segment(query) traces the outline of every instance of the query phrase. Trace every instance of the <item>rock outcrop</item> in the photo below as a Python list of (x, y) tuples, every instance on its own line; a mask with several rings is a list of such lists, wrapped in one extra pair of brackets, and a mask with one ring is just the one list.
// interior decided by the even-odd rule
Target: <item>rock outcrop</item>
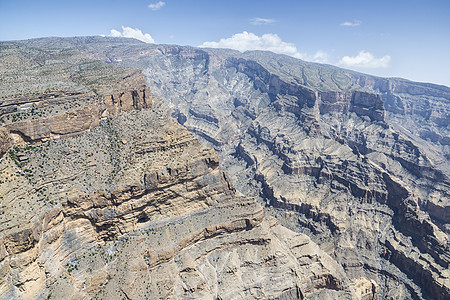
[(383, 79), (329, 66), (313, 64), (287, 57), (258, 51), (243, 53), (233, 51), (172, 46), (147, 45), (136, 47), (135, 51), (147, 55), (123, 55), (123, 50), (100, 51), (111, 61), (121, 60), (120, 64), (142, 69), (153, 92), (170, 103), (175, 118), (204, 142), (218, 151), (221, 163), (238, 190), (247, 196), (257, 198), (280, 223), (295, 231), (305, 233), (342, 266), (354, 287), (358, 286), (361, 295), (366, 293), (381, 298), (443, 299), (449, 296), (448, 218), (450, 194), (448, 132), (450, 91), (448, 87), (410, 82), (402, 79)]
[[(305, 235), (294, 233), (276, 224), (275, 220), (264, 217), (263, 208), (253, 200), (237, 195), (225, 173), (220, 170), (218, 158), (212, 150), (202, 146), (185, 130), (168, 119), (163, 112), (144, 111), (124, 113), (84, 134), (46, 142), (29, 149), (18, 147), (14, 150), (17, 157), (27, 157), (22, 176), (2, 184), (3, 199), (2, 232), (2, 279), (0, 291), (4, 297), (22, 298), (47, 297), (79, 299), (89, 297), (167, 298), (202, 297), (245, 298), (284, 297), (299, 298), (326, 288), (330, 293), (350, 298), (351, 287), (341, 267)], [(2, 160), (2, 172), (21, 170), (12, 157), (8, 156)], [(52, 166), (59, 166), (64, 156), (68, 157), (67, 169), (54, 173)], [(84, 164), (73, 160), (77, 157), (85, 158)], [(14, 188), (19, 184), (23, 187), (19, 190)], [(108, 144), (113, 137), (118, 140)], [(111, 146), (117, 152), (109, 152)], [(44, 161), (47, 165), (39, 170)]]
[[(60, 50), (34, 46), (31, 50), (21, 44), (7, 43), (1, 49), (19, 56), (28, 52), (43, 60), (39, 53), (44, 52), (48, 60), (40, 63), (63, 73), (45, 73), (51, 78), (39, 77), (39, 82), (50, 83), (57, 78), (64, 89), (38, 92), (27, 90), (30, 86), (38, 86), (31, 76), (40, 69), (8, 65), (6, 73), (14, 70), (25, 77), (10, 83), (18, 86), (1, 88), (3, 98), (0, 107), (10, 107), (2, 111), (0, 174), (0, 299), (154, 299), (158, 298), (257, 299), (265, 298), (288, 299), (374, 299), (378, 293), (377, 282), (363, 278), (349, 279), (343, 267), (306, 235), (289, 230), (272, 217), (265, 215), (265, 210), (255, 199), (237, 192), (229, 177), (220, 167), (218, 154), (200, 143), (194, 136), (169, 116), (169, 111), (161, 100), (152, 98), (141, 73), (131, 69), (83, 60), (83, 66), (92, 66), (81, 73), (76, 63), (84, 53), (72, 48), (72, 55), (58, 61)], [(28, 84), (19, 97), (10, 98), (11, 88), (19, 90), (24, 81)], [(101, 53), (96, 54), (88, 47), (95, 58), (102, 57)], [(216, 119), (209, 117), (207, 122), (214, 123)], [(200, 120), (208, 115), (196, 114)], [(108, 70), (108, 81), (102, 76)], [(28, 65), (35, 65), (32, 58)]]
[(354, 111), (357, 115), (362, 116), (368, 116), (373, 121), (384, 121), (385, 113), (384, 107), (384, 103), (382, 100), (380, 95), (364, 92), (355, 91), (352, 95), (351, 106), (351, 110), (349, 111)]
[[(122, 91), (113, 95), (106, 95), (103, 100), (104, 108), (98, 103), (87, 106), (62, 113), (53, 115), (46, 118), (32, 119), (8, 124), (4, 127), (12, 134), (17, 135), (16, 141), (21, 139), (26, 142), (36, 142), (79, 134), (87, 131), (99, 125), (101, 118), (117, 116), (122, 111), (127, 111), (133, 109), (139, 109), (146, 108), (151, 106), (151, 97), (148, 87), (142, 86), (132, 90)], [(71, 98), (71, 100), (79, 100)]]
[(112, 117), (118, 115), (121, 111), (125, 111), (133, 109), (138, 109), (147, 108), (151, 107), (151, 96), (149, 88), (144, 85), (136, 89), (124, 91), (110, 95), (106, 96), (104, 100), (107, 115)]
[(8, 151), (11, 146), (12, 148), (12, 139), (10, 134), (9, 131), (2, 127), (0, 127), (0, 157), (1, 157)]

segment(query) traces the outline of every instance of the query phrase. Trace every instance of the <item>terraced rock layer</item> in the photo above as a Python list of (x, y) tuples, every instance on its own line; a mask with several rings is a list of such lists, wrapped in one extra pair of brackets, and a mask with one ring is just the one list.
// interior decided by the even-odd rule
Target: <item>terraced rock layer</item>
[(284, 56), (261, 52), (241, 53), (229, 50), (138, 44), (112, 48), (104, 41), (91, 41), (84, 44), (90, 49), (94, 49), (108, 61), (142, 69), (154, 94), (161, 96), (171, 105), (172, 115), (205, 143), (218, 151), (221, 163), (238, 190), (247, 196), (258, 198), (279, 221), (292, 230), (307, 234), (345, 269), (346, 275), (352, 280), (374, 281), (378, 298), (446, 299), (450, 294), (449, 263), (449, 146), (449, 115), (450, 91), (448, 87), (412, 82), (401, 79), (384, 79), (324, 65), (309, 63)]
[(294, 232), (282, 226), (273, 218), (265, 215), (263, 207), (252, 197), (247, 197), (236, 191), (227, 174), (220, 168), (218, 155), (211, 148), (201, 145), (193, 135), (171, 118), (165, 104), (158, 98), (152, 97), (141, 73), (135, 70), (95, 61), (103, 55), (90, 50), (88, 60), (84, 42), (73, 49), (55, 49), (49, 39), (44, 47), (28, 47), (21, 43), (1, 43), (0, 60), (3, 80), (1, 85), (0, 170), (0, 299), (154, 299), (158, 298), (247, 299), (275, 298), (282, 299), (325, 299), (329, 298), (358, 299), (374, 299), (377, 295), (377, 282), (362, 277), (349, 279), (343, 268), (305, 234)]

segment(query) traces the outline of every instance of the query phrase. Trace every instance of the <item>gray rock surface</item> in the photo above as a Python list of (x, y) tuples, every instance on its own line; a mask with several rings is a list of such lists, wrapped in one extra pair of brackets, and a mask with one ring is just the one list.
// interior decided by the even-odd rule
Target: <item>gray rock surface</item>
[(154, 94), (161, 96), (171, 105), (174, 117), (207, 144), (218, 151), (221, 163), (238, 190), (246, 195), (258, 198), (279, 221), (293, 230), (306, 233), (343, 267), (351, 280), (374, 280), (377, 297), (445, 299), (449, 296), (449, 186), (449, 130), (450, 88), (400, 79), (383, 79), (325, 65), (308, 63), (285, 56), (262, 52), (241, 53), (229, 50), (203, 49), (174, 46), (139, 45), (119, 47), (107, 52), (100, 50), (110, 62), (121, 60), (120, 64), (142, 69)]
[[(345, 299), (375, 299), (377, 282), (364, 278), (350, 279), (340, 264), (306, 235), (283, 227), (276, 219), (265, 214), (265, 210), (255, 199), (237, 192), (227, 174), (220, 168), (217, 152), (199, 143), (194, 136), (169, 115), (170, 111), (160, 98), (152, 96), (140, 71), (93, 60), (104, 57), (86, 42), (105, 41), (101, 38), (75, 38), (67, 40), (48, 39), (19, 43), (0, 43), (0, 75), (8, 79), (0, 84), (0, 102), (2, 123), (0, 136), (0, 299), (304, 299), (326, 299), (330, 297)], [(218, 122), (207, 109), (197, 108), (198, 118)], [(123, 46), (123, 39), (106, 39), (108, 48), (114, 41)], [(72, 45), (76, 46), (69, 50), (48, 47)], [(56, 81), (61, 86), (57, 89), (48, 88)], [(9, 80), (13, 73), (18, 80)]]
[[(449, 209), (450, 195), (449, 135), (450, 87), (391, 78), (380, 78), (325, 65), (304, 62), (290, 57), (259, 51), (241, 53), (230, 50), (144, 44), (130, 39), (91, 37), (38, 39), (7, 44), (0, 61), (4, 64), (2, 114), (11, 118), (3, 120), (5, 129), (18, 121), (36, 119), (34, 115), (25, 113), (31, 95), (57, 82), (64, 90), (103, 96), (92, 102), (99, 103), (120, 91), (113, 91), (118, 82), (125, 82), (122, 90), (130, 90), (126, 79), (132, 68), (141, 69), (153, 94), (164, 99), (173, 117), (219, 154), (210, 173), (200, 173), (204, 199), (199, 203), (184, 195), (192, 191), (182, 178), (171, 178), (172, 171), (182, 176), (185, 169), (173, 166), (176, 161), (201, 161), (203, 146), (176, 141), (193, 139), (176, 124), (168, 125), (164, 114), (153, 115), (145, 108), (136, 113), (116, 111), (104, 117), (112, 121), (78, 132), (72, 143), (81, 147), (97, 145), (93, 160), (107, 168), (89, 167), (89, 156), (79, 149), (72, 156), (82, 161), (80, 168), (89, 170), (80, 182), (69, 184), (78, 188), (75, 199), (58, 196), (63, 214), (90, 221), (86, 225), (66, 221), (67, 228), (76, 231), (79, 226), (86, 226), (86, 241), (108, 241), (108, 232), (124, 234), (123, 241), (131, 238), (133, 247), (121, 242), (123, 256), (111, 266), (116, 271), (122, 261), (135, 262), (108, 278), (105, 266), (84, 259), (75, 264), (62, 252), (58, 261), (81, 267), (82, 271), (56, 281), (54, 291), (70, 291), (74, 298), (97, 294), (99, 283), (112, 282), (100, 290), (109, 298), (119, 295), (141, 298), (146, 294), (132, 295), (127, 286), (144, 286), (164, 297), (225, 298), (329, 298), (349, 297), (367, 299), (447, 299), (450, 294)], [(39, 235), (29, 228), (8, 237), (17, 249), (12, 256), (0, 245), (3, 261), (14, 266), (36, 266), (13, 255), (40, 249)], [(18, 203), (17, 186), (27, 184), (28, 176), (12, 176), (23, 162), (39, 162), (29, 152), (14, 148), (13, 156), (4, 155), (5, 170), (14, 180), (6, 203)], [(47, 67), (58, 65), (66, 51), (74, 53), (66, 70), (72, 73), (69, 82), (54, 72), (38, 85), (32, 79), (46, 69), (34, 68), (37, 60), (28, 58), (54, 54)], [(12, 72), (17, 53), (30, 47), (30, 53), (19, 76)], [(31, 282), (54, 276), (17, 280), (17, 273), (9, 273), (14, 287), (32, 287)], [(170, 205), (155, 205), (143, 195), (160, 186), (162, 195), (156, 202)], [(174, 225), (174, 230), (154, 231), (155, 218)], [(6, 222), (12, 231), (23, 210), (16, 206), (17, 215)], [(64, 104), (60, 102), (55, 109), (41, 113), (47, 117), (58, 115)], [(262, 208), (250, 199), (257, 199), (277, 221), (262, 216)], [(89, 61), (83, 69), (78, 68), (85, 55), (107, 63)], [(104, 72), (116, 73), (120, 81), (104, 81)], [(48, 166), (56, 178), (59, 161), (50, 160)], [(96, 276), (90, 277), (83, 271), (93, 263)], [(146, 209), (135, 211), (115, 199)], [(60, 149), (65, 155), (71, 151), (51, 143), (51, 149)], [(155, 131), (148, 137), (148, 128), (162, 128), (162, 133)], [(62, 240), (64, 245), (76, 233), (69, 231), (69, 235)], [(93, 282), (88, 289), (81, 288), (81, 282)], [(177, 226), (180, 216), (188, 225)], [(148, 252), (146, 247), (165, 241)], [(221, 175), (218, 161), (229, 177)], [(43, 295), (43, 289), (30, 295)], [(114, 244), (107, 242), (104, 251)], [(155, 163), (162, 168), (149, 168)], [(190, 217), (184, 220), (185, 209)], [(186, 243), (183, 236), (195, 244)]]

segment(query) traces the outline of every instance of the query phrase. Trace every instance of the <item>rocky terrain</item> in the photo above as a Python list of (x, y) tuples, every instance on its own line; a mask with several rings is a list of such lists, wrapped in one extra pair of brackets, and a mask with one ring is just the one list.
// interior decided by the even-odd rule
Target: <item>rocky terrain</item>
[(376, 281), (363, 277), (349, 278), (340, 264), (303, 233), (291, 231), (269, 216), (255, 198), (237, 192), (228, 176), (221, 168), (215, 151), (201, 144), (192, 134), (170, 117), (170, 109), (146, 87), (144, 75), (138, 70), (99, 61), (101, 55), (78, 46), (70, 49), (52, 48), (15, 42), (2, 42), (0, 46), (1, 89), (0, 170), (0, 299), (267, 299), (373, 299), (377, 297)]
[(450, 137), (449, 131), (450, 87), (377, 77), (264, 52), (239, 52), (228, 50), (145, 44), (132, 39), (81, 37), (77, 38), (50, 38), (0, 43), (1, 109), (0, 145), (1, 199), (1, 272), (0, 295), (28, 299), (51, 297), (135, 299), (156, 298), (249, 299), (253, 298), (308, 299), (447, 299), (450, 295), (449, 245)]

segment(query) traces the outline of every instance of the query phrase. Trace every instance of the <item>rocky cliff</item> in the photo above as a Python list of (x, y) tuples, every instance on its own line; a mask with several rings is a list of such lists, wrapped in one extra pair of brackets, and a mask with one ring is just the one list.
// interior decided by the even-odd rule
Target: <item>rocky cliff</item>
[[(205, 143), (218, 151), (221, 164), (238, 190), (246, 196), (258, 199), (279, 222), (294, 231), (307, 235), (341, 266), (352, 284), (368, 283), (376, 298), (447, 299), (450, 292), (449, 265), (449, 147), (449, 115), (450, 91), (448, 87), (411, 82), (401, 79), (384, 79), (324, 65), (303, 62), (289, 57), (262, 52), (241, 53), (229, 50), (198, 49), (189, 47), (135, 44), (108, 46), (107, 41), (84, 40), (85, 47), (95, 50), (106, 61), (141, 69), (153, 93), (164, 98), (170, 106), (174, 117)], [(26, 42), (32, 45), (43, 44), (40, 40)]]
[[(218, 154), (200, 143), (194, 136), (169, 116), (171, 110), (157, 97), (152, 97), (142, 74), (136, 70), (99, 61), (105, 57), (101, 49), (109, 47), (111, 40), (123, 47), (142, 47), (140, 43), (123, 43), (123, 39), (108, 40), (100, 47), (89, 42), (105, 41), (101, 38), (75, 38), (58, 43), (51, 39), (30, 41), (41, 45), (27, 45), (21, 42), (1, 42), (0, 53), (1, 72), (0, 185), (0, 299), (182, 299), (186, 298), (219, 299), (330, 299), (375, 299), (380, 293), (379, 282), (366, 276), (348, 276), (344, 267), (304, 233), (291, 231), (269, 216), (255, 198), (238, 192), (227, 174), (220, 167)], [(191, 108), (197, 118), (218, 125), (220, 120), (197, 108)], [(408, 259), (394, 251), (384, 254), (398, 260)], [(398, 248), (394, 235), (391, 249)]]

